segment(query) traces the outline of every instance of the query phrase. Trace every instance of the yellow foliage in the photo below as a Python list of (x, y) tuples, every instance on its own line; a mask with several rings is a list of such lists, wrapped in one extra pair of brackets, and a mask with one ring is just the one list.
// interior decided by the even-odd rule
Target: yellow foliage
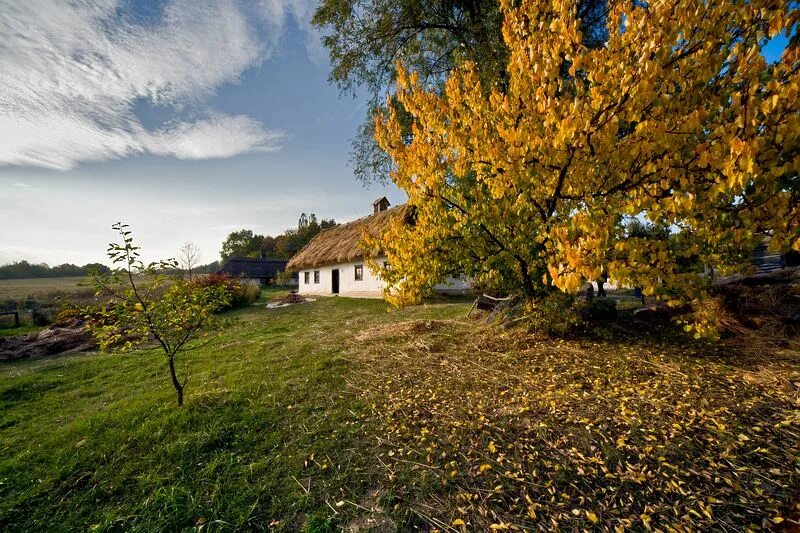
[[(376, 140), (394, 161), (393, 181), (408, 194), (415, 221), (395, 224), (381, 237), (371, 239), (369, 246), (387, 254), (392, 268), (387, 276), (393, 288), (387, 298), (398, 306), (417, 301), (435, 283), (453, 273), (466, 273), (480, 283), (506, 284), (532, 298), (551, 285), (570, 292), (605, 269), (613, 279), (642, 286), (647, 294), (696, 290), (701, 284), (697, 275), (680, 267), (689, 260), (723, 268), (740, 260), (765, 231), (771, 232), (774, 245), (782, 249), (800, 246), (800, 201), (796, 175), (800, 167), (800, 73), (797, 50), (789, 47), (778, 62), (768, 64), (761, 52), (767, 37), (791, 30), (800, 17), (786, 0), (753, 0), (747, 3), (679, 1), (646, 3), (609, 1), (608, 39), (604, 47), (585, 47), (574, 2), (565, 0), (502, 1), (503, 34), (509, 53), (505, 84), (482, 87), (477, 64), (463, 63), (450, 73), (443, 92), (434, 91), (399, 64), (396, 101), (376, 117)], [(671, 239), (626, 239), (620, 223), (634, 216), (673, 230)], [(413, 116), (412, 138), (401, 127), (397, 105)]]

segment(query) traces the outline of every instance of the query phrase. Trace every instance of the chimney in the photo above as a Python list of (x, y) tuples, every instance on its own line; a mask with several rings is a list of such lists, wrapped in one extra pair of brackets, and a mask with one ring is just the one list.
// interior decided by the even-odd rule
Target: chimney
[(390, 205), (390, 203), (386, 197), (382, 197), (374, 202), (373, 203), (373, 215), (383, 211), (387, 210)]

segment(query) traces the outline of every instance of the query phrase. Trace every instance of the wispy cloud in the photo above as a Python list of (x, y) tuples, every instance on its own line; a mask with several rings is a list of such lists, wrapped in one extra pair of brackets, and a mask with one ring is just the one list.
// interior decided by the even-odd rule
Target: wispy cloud
[(321, 63), (325, 61), (327, 53), (321, 42), (321, 34), (311, 23), (317, 4), (316, 0), (259, 0), (257, 10), (263, 23), (273, 31), (268, 32), (274, 39), (271, 44), (277, 47), (277, 41), (282, 33), (287, 20), (292, 19), (306, 37), (306, 49), (309, 59), (316, 63)]
[[(247, 69), (260, 63), (274, 51), (286, 21), (291, 15), (316, 43), (319, 37), (308, 29), (313, 3), (309, 0), (271, 1), (260, 6), (254, 18), (251, 5), (229, 0), (169, 0), (158, 20), (143, 22), (130, 14), (128, 0), (103, 0), (66, 2), (62, 0), (0, 0), (0, 68), (4, 77), (0, 89), (0, 164), (39, 166), (65, 170), (83, 161), (106, 160), (143, 152), (186, 159), (225, 158), (248, 152), (278, 150), (283, 133), (265, 128), (260, 122), (246, 115), (228, 115), (209, 109), (205, 102), (223, 84), (236, 82)], [(147, 129), (135, 114), (135, 104), (142, 101), (172, 110), (181, 117), (155, 129)]]

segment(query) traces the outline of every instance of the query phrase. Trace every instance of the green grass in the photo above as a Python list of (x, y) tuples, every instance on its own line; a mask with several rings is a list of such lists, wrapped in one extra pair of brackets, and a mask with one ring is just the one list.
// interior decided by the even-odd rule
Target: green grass
[[(312, 531), (346, 517), (348, 505), (334, 517), (337, 501), (357, 501), (377, 482), (369, 464), (365, 404), (345, 385), (352, 366), (348, 353), (358, 331), (395, 318), (383, 302), (333, 298), (282, 309), (266, 310), (262, 304), (228, 314), (236, 320), (217, 341), (181, 357), (190, 374), (186, 407), (177, 409), (163, 356), (156, 352), (125, 354), (92, 354), (0, 365), (0, 530), (84, 529), (96, 525), (102, 530), (173, 530), (203, 525), (213, 530), (246, 529), (299, 530), (305, 523)], [(444, 305), (405, 310), (403, 317), (441, 317), (464, 312), (464, 305)]]
[(0, 326), (0, 338), (5, 337), (20, 335), (31, 333), (38, 331), (43, 328), (37, 326), (21, 324), (19, 327), (13, 327), (13, 323), (7, 326), (6, 325)]

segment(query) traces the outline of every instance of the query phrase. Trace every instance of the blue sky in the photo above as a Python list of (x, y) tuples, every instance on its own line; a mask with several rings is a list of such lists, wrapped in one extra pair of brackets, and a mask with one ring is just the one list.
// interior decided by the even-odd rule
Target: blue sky
[[(22, 259), (50, 263), (103, 261), (112, 223), (121, 220), (131, 225), (147, 259), (171, 257), (186, 240), (200, 245), (204, 262), (217, 259), (222, 240), (233, 230), (244, 228), (273, 235), (295, 225), (301, 211), (344, 222), (370, 213), (372, 200), (385, 195), (396, 205), (405, 195), (393, 187), (362, 187), (348, 167), (349, 140), (364, 117), (365, 98), (342, 97), (327, 81), (329, 65), (317, 31), (310, 26), (315, 0), (93, 0), (78, 2), (59, 0), (0, 0), (0, 70), (3, 82), (0, 86), (0, 264)], [(776, 59), (787, 42), (781, 36), (764, 51), (769, 59)]]
[[(6, 133), (0, 133), (0, 193), (3, 223), (0, 227), (0, 263), (23, 259), (53, 263), (103, 260), (112, 222), (122, 220), (131, 225), (148, 258), (172, 256), (185, 240), (199, 244), (205, 262), (217, 259), (221, 242), (230, 231), (246, 227), (265, 234), (276, 234), (294, 225), (302, 211), (343, 221), (369, 214), (372, 200), (386, 194), (394, 204), (404, 201), (400, 190), (373, 185), (368, 190), (355, 180), (348, 165), (349, 140), (364, 117), (364, 98), (342, 97), (327, 81), (329, 66), (318, 35), (309, 24), (314, 2), (209, 2), (182, 0), (159, 2), (99, 0), (98, 5), (79, 12), (60, 0), (32, 0), (30, 9), (0, 0), (0, 31), (43, 26), (30, 37), (19, 34), (15, 46), (38, 56), (52, 56), (42, 61), (10, 63), (26, 77), (4, 97), (0, 91), (0, 124)], [(0, 47), (0, 64), (5, 64), (15, 41), (4, 51)], [(64, 63), (77, 62), (78, 73), (65, 69)], [(11, 111), (2, 102), (22, 101)], [(84, 83), (95, 72), (100, 81)], [(65, 27), (68, 38), (54, 34)], [(24, 122), (37, 119), (37, 129)], [(91, 19), (90, 26), (76, 19)], [(224, 26), (216, 35), (212, 27)]]

